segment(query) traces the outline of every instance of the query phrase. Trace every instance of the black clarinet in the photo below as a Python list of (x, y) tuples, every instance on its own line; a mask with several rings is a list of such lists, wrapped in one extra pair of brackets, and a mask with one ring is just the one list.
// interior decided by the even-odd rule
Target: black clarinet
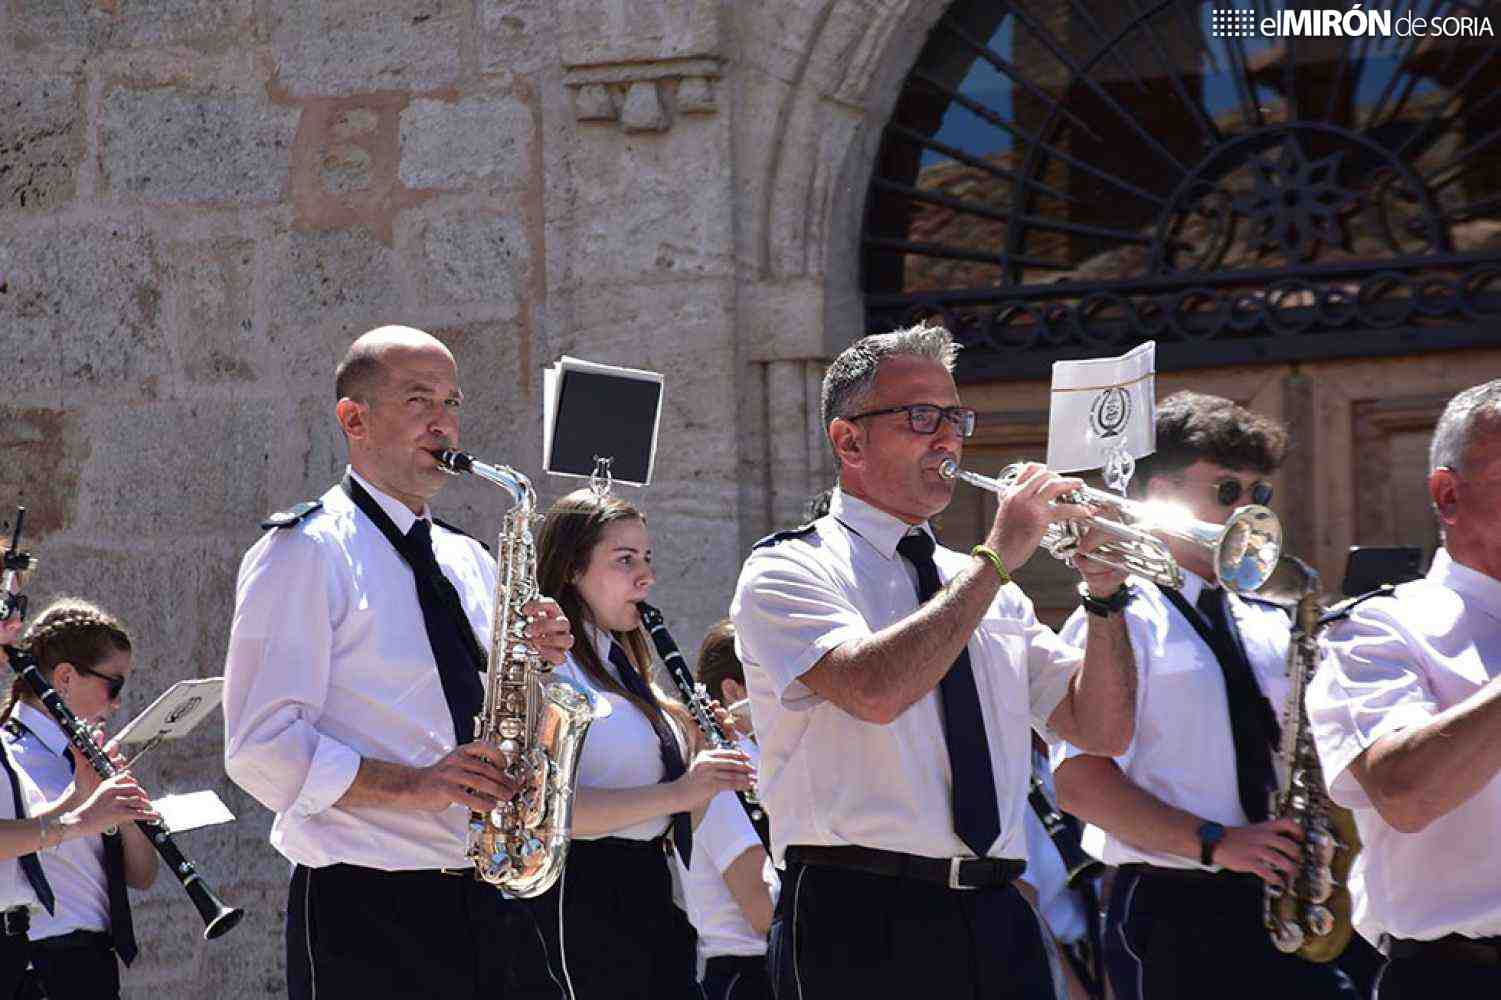
[[(181, 852), (164, 824), (136, 821), (137, 827), (142, 831), (184, 889), (205, 923), (204, 940), (212, 940), (234, 928), (244, 916), (243, 909), (227, 907), (216, 895)], [(55, 690), (42, 675), (32, 653), (7, 645), (5, 651), (11, 667), (24, 679), (62, 729), (72, 745), (105, 781), (121, 772), (95, 742), (90, 728), (69, 709)]]
[(1029, 802), (1051, 839), (1066, 868), (1066, 884), (1069, 889), (1077, 889), (1081, 882), (1096, 878), (1105, 868), (1102, 862), (1084, 851), (1076, 834), (1052, 802), (1040, 779), (1034, 773), (1030, 779)]
[[(704, 685), (695, 681), (678, 647), (667, 629), (661, 612), (645, 602), (637, 602), (642, 621), (652, 639), (656, 649), (698, 726), (711, 745), (716, 748), (734, 747), (734, 743), (728, 737), (709, 709), (710, 698)], [(765, 813), (759, 801), (751, 791), (735, 791), (765, 848), (770, 850)]]

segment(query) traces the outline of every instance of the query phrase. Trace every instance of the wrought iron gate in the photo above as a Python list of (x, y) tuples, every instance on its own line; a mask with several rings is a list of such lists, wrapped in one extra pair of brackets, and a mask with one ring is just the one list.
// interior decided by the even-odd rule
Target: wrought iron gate
[[(862, 264), (868, 328), (874, 333), (925, 316), (939, 317), (965, 344), (962, 375), (988, 378), (1037, 377), (1054, 359), (1097, 355), (1155, 338), (1162, 368), (1402, 352), (1501, 343), (1501, 42), (1494, 34), (1460, 35), (1228, 33), (1226, 11), (1250, 13), (1255, 26), (1285, 10), (1317, 12), (1313, 5), (1236, 0), (1215, 4), (1177, 0), (960, 0), (933, 29), (886, 126), (867, 201)], [(1363, 8), (1460, 27), (1460, 16), (1501, 30), (1501, 14), (1490, 5), (1432, 0), (1378, 3)]]

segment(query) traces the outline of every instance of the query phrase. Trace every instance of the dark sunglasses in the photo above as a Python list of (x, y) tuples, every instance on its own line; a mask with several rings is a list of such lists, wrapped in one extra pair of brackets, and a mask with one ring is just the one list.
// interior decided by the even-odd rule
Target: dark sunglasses
[(845, 418), (852, 421), (869, 417), (897, 413), (906, 413), (911, 430), (920, 434), (936, 434), (942, 420), (947, 420), (955, 426), (962, 438), (970, 438), (974, 433), (976, 413), (973, 409), (962, 407), (941, 407), (929, 404), (912, 404), (865, 412)]
[(110, 675), (89, 668), (74, 664), (75, 669), (84, 674), (107, 681), (108, 694), (111, 700), (119, 698), (126, 681), (124, 677)]
[[(1214, 485), (1218, 501), (1225, 506), (1235, 506), (1244, 492), (1241, 482), (1236, 479), (1226, 479)], [(1273, 493), (1273, 487), (1265, 481), (1257, 481), (1249, 489), (1251, 503), (1264, 506), (1270, 503)]]

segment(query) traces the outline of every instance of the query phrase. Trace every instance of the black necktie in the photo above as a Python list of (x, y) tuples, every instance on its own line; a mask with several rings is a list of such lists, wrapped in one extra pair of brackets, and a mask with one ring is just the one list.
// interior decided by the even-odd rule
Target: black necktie
[[(55, 897), (35, 851), (20, 856), (17, 860), (23, 873), (33, 888), (41, 904), (50, 915), (55, 912)], [(10, 781), (16, 818), (23, 819), (26, 815), (18, 778), (8, 752), (5, 748), (0, 747), (0, 762)]]
[(487, 656), (480, 647), (456, 589), (442, 572), (433, 554), (429, 522), (418, 518), (407, 535), (402, 535), (390, 518), (369, 493), (350, 475), (346, 475), (341, 486), (350, 499), (384, 535), (413, 571), (419, 603), (443, 692), (452, 718), (457, 744), (461, 745), (474, 741), (474, 718), (483, 708), (484, 689), (479, 674), (487, 664)]
[(122, 961), (129, 966), (137, 955), (137, 948), (125, 877), (123, 845), (120, 833), (103, 834), (104, 858), (104, 869), (107, 883), (111, 930), (116, 952)]
[(1229, 615), (1223, 589), (1205, 587), (1199, 596), (1197, 607), (1208, 627), (1208, 634), (1204, 636), (1220, 664), (1225, 681), (1235, 754), (1239, 796), (1248, 820), (1254, 824), (1270, 817), (1270, 796), (1277, 786), (1272, 759), (1272, 747), (1278, 739), (1279, 728), (1273, 711), (1255, 678), (1234, 619)]
[(472, 629), (456, 589), (443, 573), (433, 554), (429, 521), (418, 518), (406, 536), (407, 557), (416, 577), (418, 598), (446, 700), (454, 721), (457, 742), (461, 745), (473, 741), (475, 716), (482, 710), (484, 693), (479, 673), (484, 661), (475, 662), (468, 644), (463, 641), (464, 629), (472, 637)]
[[(985, 857), (1000, 832), (999, 813), (990, 753), (978, 694), (968, 650), (964, 648), (939, 684), (945, 735), (953, 779), (953, 820), (956, 833), (977, 857)], [(915, 567), (918, 575), (918, 601), (922, 605), (940, 590), (940, 581), (933, 557), (935, 542), (925, 531), (903, 537), (896, 550)]]
[[(612, 642), (609, 658), (626, 690), (645, 701), (652, 709), (646, 714), (659, 742), (659, 749), (664, 768), (663, 782), (675, 780), (685, 774), (686, 768), (676, 737), (664, 718), (649, 685), (633, 665), (620, 645)], [(691, 814), (683, 812), (672, 814), (673, 839), (685, 868), (690, 864), (692, 845)]]

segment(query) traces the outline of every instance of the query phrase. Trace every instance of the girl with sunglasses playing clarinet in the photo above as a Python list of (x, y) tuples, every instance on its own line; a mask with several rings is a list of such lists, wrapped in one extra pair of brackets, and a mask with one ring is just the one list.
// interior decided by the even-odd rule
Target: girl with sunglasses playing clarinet
[[(32, 910), (29, 929), (32, 991), (54, 998), (77, 997), (110, 1000), (119, 996), (118, 958), (129, 964), (137, 954), (126, 889), (149, 889), (157, 874), (158, 855), (132, 820), (158, 820), (145, 792), (124, 770), (124, 760), (114, 758), (122, 773), (103, 781), (87, 762), (76, 760), (66, 734), (19, 675), (0, 717), (5, 756), (17, 788), (33, 787), (45, 800), (64, 802), (64, 808), (37, 811), (31, 846), (39, 851), (41, 881), (33, 887), (43, 906)], [(63, 597), (46, 606), (25, 632), (21, 644), (38, 660), (38, 668), (75, 716), (99, 725), (118, 707), (120, 694), (132, 668), (130, 636), (113, 616), (86, 601)], [(4, 850), (6, 831), (0, 828), (0, 851)]]
[(573, 628), (574, 644), (557, 677), (588, 689), (609, 705), (610, 715), (595, 720), (582, 746), (573, 818), (573, 838), (564, 874), (550, 891), (528, 902), (542, 947), (536, 954), (546, 967), (523, 969), (521, 996), (589, 1000), (636, 998), (698, 1000), (694, 931), (676, 903), (667, 850), (674, 850), (685, 863), (692, 857), (691, 820), (722, 789), (750, 789), (754, 772), (744, 754), (732, 749), (699, 749), (698, 734), (682, 707), (649, 681), (650, 649), (635, 602), (645, 600), (655, 579), (645, 518), (635, 506), (617, 497), (581, 490), (560, 498), (548, 511), (538, 539), (538, 581), (541, 591), (559, 602)]

